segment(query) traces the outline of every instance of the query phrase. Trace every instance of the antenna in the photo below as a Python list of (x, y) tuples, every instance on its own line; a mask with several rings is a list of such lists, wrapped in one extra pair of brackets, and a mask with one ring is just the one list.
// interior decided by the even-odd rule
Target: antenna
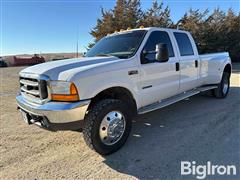
[(76, 52), (76, 58), (78, 58), (78, 39), (77, 39)]
[(78, 47), (79, 33), (79, 26), (77, 29), (77, 36), (76, 49), (76, 58), (78, 58)]

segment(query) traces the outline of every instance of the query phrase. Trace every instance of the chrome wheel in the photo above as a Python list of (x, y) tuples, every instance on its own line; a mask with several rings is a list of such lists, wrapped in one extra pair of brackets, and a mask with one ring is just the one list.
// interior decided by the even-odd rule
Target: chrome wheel
[(228, 78), (226, 76), (223, 81), (223, 91), (222, 89), (224, 95), (225, 94), (226, 94), (228, 90), (229, 86)]
[(112, 145), (119, 141), (124, 133), (126, 124), (126, 121), (124, 116), (121, 112), (117, 111), (111, 111), (104, 117), (100, 125), (99, 133), (101, 141), (106, 145)]

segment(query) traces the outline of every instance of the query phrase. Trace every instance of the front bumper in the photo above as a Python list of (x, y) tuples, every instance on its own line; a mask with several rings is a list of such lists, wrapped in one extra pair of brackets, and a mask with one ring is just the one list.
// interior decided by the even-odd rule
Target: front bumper
[(28, 117), (31, 120), (28, 122), (32, 123), (40, 121), (41, 125), (44, 125), (49, 126), (52, 124), (58, 125), (60, 124), (64, 125), (65, 124), (72, 123), (76, 122), (80, 120), (83, 120), (90, 102), (90, 100), (85, 100), (77, 102), (70, 103), (68, 102), (49, 102), (45, 104), (33, 104), (24, 100), (21, 94), (16, 97), (16, 100), (19, 108), (22, 112), (26, 113)]

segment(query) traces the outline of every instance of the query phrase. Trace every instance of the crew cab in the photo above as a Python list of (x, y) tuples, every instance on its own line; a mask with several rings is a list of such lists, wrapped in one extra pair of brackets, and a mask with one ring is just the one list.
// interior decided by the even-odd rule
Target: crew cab
[(83, 127), (83, 132), (84, 138), (88, 146), (103, 155), (110, 154), (118, 150), (126, 141), (129, 135), (131, 129), (132, 119), (133, 115), (146, 113), (161, 108), (189, 97), (204, 91), (210, 91), (212, 95), (218, 98), (224, 98), (228, 95), (231, 71), (231, 61), (228, 52), (199, 55), (196, 45), (190, 33), (182, 30), (150, 27), (123, 31), (111, 34), (103, 38), (99, 41), (81, 58), (63, 60), (43, 63), (23, 69), (20, 73), (20, 93), (16, 98), (19, 110), (21, 111), (23, 118), (28, 124), (36, 124), (47, 129), (54, 130), (73, 130)]

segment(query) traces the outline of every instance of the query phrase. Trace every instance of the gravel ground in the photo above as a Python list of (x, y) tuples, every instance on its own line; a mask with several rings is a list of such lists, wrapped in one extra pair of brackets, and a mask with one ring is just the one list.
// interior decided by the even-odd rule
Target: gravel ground
[[(1, 78), (0, 91), (1, 109), (0, 130), (0, 152), (1, 156), (0, 163), (0, 179), (108, 179), (159, 179), (163, 180), (168, 179), (193, 179), (195, 176), (180, 176), (180, 161), (195, 161), (199, 164), (205, 164), (208, 160), (215, 164), (222, 164), (226, 165), (233, 164), (240, 167), (240, 110), (240, 65), (238, 64), (235, 68), (231, 78), (231, 87), (229, 95), (226, 99), (217, 99), (203, 95), (198, 95), (191, 98), (159, 110), (136, 117), (134, 121), (131, 135), (124, 147), (117, 152), (109, 156), (103, 157), (92, 151), (85, 145), (82, 133), (75, 131), (50, 132), (33, 125), (29, 126), (25, 124), (16, 108), (15, 96), (18, 90), (18, 73), (23, 67), (0, 68), (0, 74)], [(240, 171), (237, 176), (224, 176), (222, 179), (239, 179)], [(220, 179), (219, 177), (208, 176), (212, 179)]]

